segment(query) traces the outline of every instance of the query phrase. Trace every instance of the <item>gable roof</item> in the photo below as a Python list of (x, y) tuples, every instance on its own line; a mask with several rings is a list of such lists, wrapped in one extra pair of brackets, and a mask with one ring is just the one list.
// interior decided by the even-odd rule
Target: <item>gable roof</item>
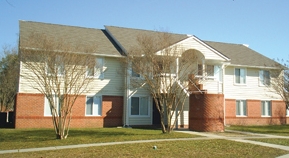
[[(141, 35), (145, 35), (151, 37), (156, 37), (161, 33), (165, 33), (163, 32), (154, 31), (148, 30), (143, 30), (139, 29), (127, 28), (112, 26), (105, 26), (105, 27), (107, 31), (112, 37), (120, 46), (123, 51), (126, 52), (133, 47), (138, 45), (137, 38)], [(188, 36), (184, 34), (177, 34), (169, 33), (170, 35), (170, 39), (172, 44), (174, 44), (187, 38), (188, 38)], [(164, 48), (159, 48), (159, 50), (162, 49)]]
[[(121, 56), (121, 55), (113, 44), (107, 36), (105, 30), (90, 28), (79, 27), (54, 24), (26, 21), (19, 21), (20, 37), (19, 42), (20, 47), (30, 47), (28, 48), (34, 47), (30, 45), (29, 46), (27, 41), (32, 33), (35, 33), (44, 34), (49, 37), (57, 38), (61, 39), (65, 39), (65, 41), (72, 45), (81, 45), (81, 47), (96, 47), (96, 52), (94, 52), (98, 55), (107, 56)], [(77, 50), (75, 51), (81, 52), (81, 50)]]
[(231, 59), (231, 63), (230, 65), (240, 66), (257, 67), (279, 67), (280, 65), (279, 63), (253, 50), (242, 44), (236, 44), (217, 42), (207, 41), (203, 41), (210, 46), (223, 54)]

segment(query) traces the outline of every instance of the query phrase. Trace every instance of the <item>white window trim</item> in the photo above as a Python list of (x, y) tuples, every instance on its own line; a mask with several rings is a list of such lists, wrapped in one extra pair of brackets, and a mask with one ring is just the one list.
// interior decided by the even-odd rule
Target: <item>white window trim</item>
[[(272, 117), (272, 102), (271, 100), (261, 100), (261, 117)], [(263, 115), (262, 112), (262, 102), (269, 102), (270, 104), (270, 108), (271, 108), (270, 112), (271, 112), (269, 115)]]
[[(261, 87), (270, 86), (271, 84), (271, 80), (270, 71), (269, 70), (259, 70), (259, 86)], [(264, 71), (268, 71), (269, 73), (269, 85), (263, 84), (263, 82), (260, 77), (261, 77), (261, 71), (263, 71), (264, 74)]]
[[(102, 116), (102, 107), (103, 109), (102, 104), (102, 96), (94, 95), (88, 95), (86, 96), (85, 107), (85, 116), (88, 117)], [(100, 104), (99, 111), (97, 111), (101, 114), (94, 114), (90, 115), (86, 114), (86, 110), (87, 106), (86, 107), (87, 97), (93, 97), (93, 102), (94, 104), (94, 100), (96, 97), (100, 98)]]
[[(234, 81), (234, 85), (242, 86), (247, 85), (247, 68), (241, 67), (235, 67), (234, 70), (234, 75), (233, 73), (234, 78), (233, 76)], [(236, 83), (236, 69), (244, 69), (244, 73), (245, 83)]]
[[(46, 96), (44, 96), (44, 116), (47, 117), (52, 117), (51, 109), (50, 108), (49, 102)], [(59, 100), (57, 96), (55, 94), (54, 96), (54, 101), (57, 102), (56, 104), (58, 111), (60, 110), (59, 107), (60, 109), (59, 104)], [(46, 114), (49, 113), (45, 110), (49, 108), (50, 111), (48, 112), (51, 114)]]
[[(236, 111), (236, 117), (247, 117), (248, 113), (248, 109), (247, 100), (243, 99), (239, 99), (237, 100), (236, 101), (236, 109), (237, 107), (237, 103), (238, 101), (246, 103), (245, 104), (246, 108), (245, 115), (241, 114), (242, 115), (237, 115), (237, 108)], [(243, 106), (244, 106), (244, 105), (243, 104)]]
[[(145, 118), (146, 117), (150, 117), (151, 115), (151, 97), (146, 95), (133, 95), (135, 96), (131, 96), (129, 99), (129, 116), (132, 117), (141, 117)], [(131, 115), (131, 101), (132, 97), (140, 97), (138, 98), (143, 97), (147, 97), (148, 99), (148, 115)]]

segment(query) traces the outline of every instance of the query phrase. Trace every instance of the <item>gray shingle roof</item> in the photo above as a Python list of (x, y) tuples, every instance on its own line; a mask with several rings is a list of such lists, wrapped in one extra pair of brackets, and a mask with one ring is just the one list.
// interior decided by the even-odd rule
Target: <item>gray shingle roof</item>
[(226, 56), (231, 59), (231, 64), (236, 65), (252, 66), (261, 67), (274, 67), (279, 66), (279, 63), (278, 63), (271, 59), (247, 47), (242, 44), (236, 44), (226, 43), (207, 41), (203, 41), (207, 44), (216, 50), (220, 52)]
[[(114, 56), (121, 56), (121, 55), (106, 35), (106, 31), (99, 29), (87, 28), (71, 26), (52, 24), (36, 22), (26, 21), (19, 21), (20, 37), (20, 47), (32, 47), (34, 46), (29, 46), (27, 41), (32, 33), (44, 34), (49, 37), (51, 37), (63, 39), (72, 45), (81, 45), (81, 47), (95, 47), (96, 49), (96, 53), (101, 55)], [(80, 50), (75, 50), (78, 51), (82, 51)]]
[[(138, 45), (137, 38), (139, 36), (143, 36), (143, 35), (151, 37), (156, 37), (162, 32), (146, 30), (127, 28), (111, 26), (105, 26), (106, 29), (122, 47), (124, 50), (122, 51), (128, 51), (133, 47)], [(185, 39), (189, 37), (188, 36), (184, 34), (174, 34), (170, 33), (171, 36), (169, 37), (170, 43), (172, 43), (173, 44)], [(163, 48), (158, 48), (161, 49)]]
[[(137, 42), (137, 38), (139, 35), (156, 36), (161, 32), (146, 30), (136, 29), (119, 27), (111, 26), (105, 26), (106, 30), (97, 29), (53, 24), (44, 23), (27, 21), (19, 21), (20, 29), (20, 47), (32, 47), (27, 45), (27, 41), (31, 33), (44, 33), (45, 35), (64, 39), (71, 44), (87, 46), (94, 45), (97, 47), (97, 54), (111, 56), (120, 56), (121, 48), (126, 51), (139, 44)], [(241, 44), (234, 44), (217, 42), (207, 41), (202, 41), (210, 46), (227, 57), (231, 59), (231, 64), (236, 65), (250, 66), (257, 67), (276, 67), (278, 63)], [(189, 37), (184, 34), (171, 34), (171, 43), (176, 43), (185, 39)]]

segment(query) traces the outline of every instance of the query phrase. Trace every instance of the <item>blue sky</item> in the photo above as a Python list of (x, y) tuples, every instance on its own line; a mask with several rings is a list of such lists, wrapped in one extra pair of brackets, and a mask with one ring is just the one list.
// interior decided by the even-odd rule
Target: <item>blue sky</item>
[(160, 30), (174, 33), (189, 34), (194, 35), (203, 40), (242, 44), (249, 44), (250, 48), (272, 59), (282, 58), (283, 59), (289, 59), (289, 0), (0, 0), (0, 48), (4, 45), (16, 45), (18, 37), (19, 27), (18, 21), (23, 20), (86, 27), (102, 29), (107, 25), (152, 30)]

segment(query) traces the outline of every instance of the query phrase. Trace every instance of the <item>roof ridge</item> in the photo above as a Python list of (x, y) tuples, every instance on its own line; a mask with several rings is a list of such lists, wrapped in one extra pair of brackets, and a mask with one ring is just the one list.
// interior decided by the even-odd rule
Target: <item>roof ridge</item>
[(24, 22), (35, 23), (49, 25), (56, 26), (67, 27), (71, 27), (85, 29), (86, 29), (101, 30), (102, 30), (102, 29), (87, 27), (79, 26), (71, 25), (59, 24), (49, 23), (43, 22), (33, 21), (19, 20), (19, 22)]
[[(207, 40), (203, 40), (201, 41), (207, 42), (211, 42), (223, 44), (227, 44), (238, 45), (243, 45), (244, 47), (244, 44), (234, 43), (226, 42), (212, 41)], [(248, 47), (247, 46), (247, 48), (248, 48)]]
[(167, 33), (176, 35), (180, 35), (189, 36), (186, 34), (175, 33), (163, 31), (154, 30), (144, 29), (136, 28), (124, 27), (118, 26), (104, 25), (106, 27), (113, 27), (123, 29), (129, 29), (139, 31), (145, 31), (159, 33)]

